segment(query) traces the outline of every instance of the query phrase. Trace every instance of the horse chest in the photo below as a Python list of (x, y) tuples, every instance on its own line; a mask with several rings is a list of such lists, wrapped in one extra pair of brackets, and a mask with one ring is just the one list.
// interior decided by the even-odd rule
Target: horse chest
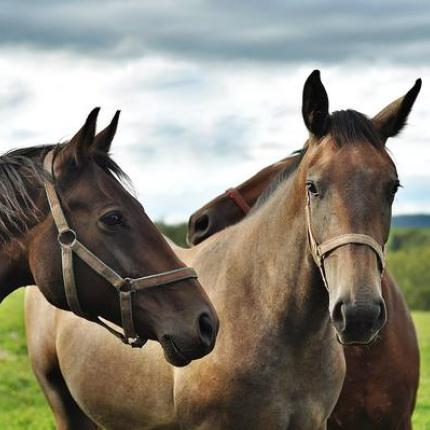
[[(95, 324), (88, 325), (78, 320), (79, 324), (69, 326), (70, 320), (76, 320), (75, 316), (66, 314), (59, 335), (60, 348), (58, 356), (62, 372), (72, 396), (86, 415), (103, 428), (111, 430), (177, 430), (172, 402), (172, 370), (163, 358), (161, 348), (155, 342), (148, 342), (144, 350), (132, 349), (120, 343)], [(158, 360), (147, 360), (148, 353), (157, 356)], [(80, 332), (79, 326), (84, 326), (86, 332)], [(105, 352), (110, 351), (110, 356)]]
[[(278, 357), (274, 350), (272, 359), (260, 361), (244, 360), (227, 360), (217, 361), (210, 358), (203, 360), (175, 373), (175, 404), (178, 421), (182, 427), (189, 430), (196, 429), (221, 430), (246, 428), (251, 430), (274, 429), (318, 429), (325, 421), (333, 408), (338, 396), (344, 375), (343, 357), (338, 363), (331, 355), (325, 357), (332, 359), (330, 364), (324, 359), (313, 369), (309, 369), (305, 360), (301, 365), (297, 363), (297, 358), (287, 354)], [(321, 367), (326, 369), (321, 373)]]

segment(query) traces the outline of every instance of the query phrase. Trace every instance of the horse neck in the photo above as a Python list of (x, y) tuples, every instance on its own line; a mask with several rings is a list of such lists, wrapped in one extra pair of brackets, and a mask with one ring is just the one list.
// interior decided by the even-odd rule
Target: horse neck
[[(235, 313), (235, 317), (248, 320), (250, 312), (257, 316), (260, 326), (264, 326), (273, 333), (278, 330), (281, 335), (288, 331), (288, 338), (292, 339), (291, 333), (300, 333), (300, 337), (307, 333), (321, 333), (319, 327), (324, 327), (324, 336), (328, 321), (328, 298), (317, 269), (309, 252), (305, 214), (305, 199), (295, 191), (297, 181), (292, 180), (292, 186), (281, 184), (265, 204), (239, 224), (220, 236), (219, 245), (226, 251), (224, 260), (225, 286), (223, 306)], [(220, 246), (211, 246), (216, 249)]]
[(0, 304), (4, 298), (17, 289), (21, 287), (34, 284), (34, 280), (29, 267), (27, 253), (24, 243), (16, 240), (13, 240), (0, 248)]

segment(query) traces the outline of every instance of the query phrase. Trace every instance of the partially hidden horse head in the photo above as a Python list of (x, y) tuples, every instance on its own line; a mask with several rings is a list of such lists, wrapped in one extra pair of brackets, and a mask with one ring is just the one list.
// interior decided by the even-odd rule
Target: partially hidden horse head
[(0, 157), (0, 258), (2, 262), (0, 300), (13, 290), (21, 286), (36, 284), (51, 304), (103, 325), (114, 333), (112, 326), (103, 322), (100, 317), (123, 328), (125, 334), (115, 332), (124, 342), (141, 347), (147, 339), (158, 340), (163, 347), (167, 360), (174, 365), (184, 365), (207, 354), (213, 349), (218, 327), (217, 314), (193, 271), (178, 259), (138, 202), (122, 184), (125, 174), (108, 154), (117, 128), (119, 111), (105, 130), (96, 135), (96, 121), (99, 109), (95, 108), (89, 115), (84, 125), (69, 142), (61, 144), (17, 150)]
[(227, 190), (222, 194), (218, 196), (193, 213), (190, 217), (188, 222), (187, 243), (191, 246), (196, 245), (212, 235), (225, 228), (240, 221), (251, 209), (265, 189), (278, 173), (291, 165), (296, 165), (296, 161), (300, 156), (300, 154), (285, 158), (285, 159), (264, 168), (251, 178), (238, 186)]

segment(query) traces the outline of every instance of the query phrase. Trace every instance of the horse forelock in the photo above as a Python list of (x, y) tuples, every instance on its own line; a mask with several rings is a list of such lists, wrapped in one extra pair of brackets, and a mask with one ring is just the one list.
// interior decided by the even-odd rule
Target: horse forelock
[(327, 135), (330, 134), (338, 146), (342, 146), (364, 141), (369, 143), (373, 146), (380, 149), (384, 148), (384, 143), (371, 120), (363, 114), (354, 110), (342, 110), (333, 112), (330, 116), (330, 123)]

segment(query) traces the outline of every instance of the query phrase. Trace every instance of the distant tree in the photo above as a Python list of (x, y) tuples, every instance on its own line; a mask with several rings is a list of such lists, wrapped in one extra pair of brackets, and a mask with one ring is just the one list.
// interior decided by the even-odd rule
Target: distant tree
[(392, 251), (396, 251), (401, 250), (410, 249), (423, 246), (430, 246), (430, 229), (426, 228), (393, 228), (388, 245), (388, 249)]
[(173, 224), (166, 224), (163, 222), (157, 222), (156, 224), (160, 231), (172, 240), (177, 244), (184, 247), (187, 247), (186, 241), (187, 227), (187, 223)]
[(411, 247), (394, 252), (390, 252), (387, 257), (387, 264), (396, 281), (404, 293), (408, 304), (411, 309), (420, 310), (430, 310), (430, 246), (420, 246), (413, 248)]

